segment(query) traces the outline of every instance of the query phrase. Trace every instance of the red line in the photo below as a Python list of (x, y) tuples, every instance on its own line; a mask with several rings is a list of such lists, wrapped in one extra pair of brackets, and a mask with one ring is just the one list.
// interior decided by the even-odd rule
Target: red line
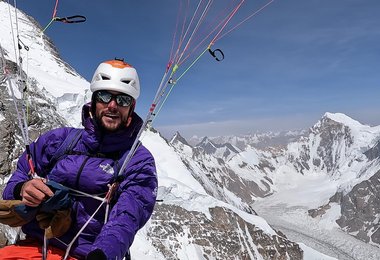
[(227, 20), (219, 31), (216, 35), (212, 40), (210, 43), (210, 45), (213, 45), (216, 40), (220, 34), (226, 26), (231, 19), (236, 13), (241, 6), (243, 4), (244, 0), (241, 0), (240, 2), (231, 13), (229, 16)]
[(214, 41), (219, 40), (234, 30), (245, 22), (251, 18), (256, 15), (268, 6), (273, 2), (274, 2), (274, 0), (270, 0), (270, 1), (257, 10), (252, 13), (252, 14), (248, 16), (232, 28), (223, 34), (217, 39)]
[(55, 6), (53, 11), (52, 18), (55, 18), (56, 16), (58, 4), (59, 0), (56, 0)]

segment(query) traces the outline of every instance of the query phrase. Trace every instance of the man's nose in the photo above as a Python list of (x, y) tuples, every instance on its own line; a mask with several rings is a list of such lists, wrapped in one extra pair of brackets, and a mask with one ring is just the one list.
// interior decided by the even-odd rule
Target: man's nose
[(117, 109), (117, 107), (118, 107), (115, 99), (113, 97), (110, 102), (108, 104), (108, 108)]

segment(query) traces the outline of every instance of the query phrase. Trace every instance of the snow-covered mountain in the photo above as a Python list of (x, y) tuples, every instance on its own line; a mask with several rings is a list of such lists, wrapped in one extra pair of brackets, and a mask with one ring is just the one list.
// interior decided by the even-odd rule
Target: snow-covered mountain
[[(299, 245), (288, 240), (283, 234), (272, 229), (265, 220), (242, 207), (242, 203), (234, 202), (242, 200), (235, 195), (219, 198), (205, 188), (192, 171), (173, 147), (155, 131), (147, 131), (142, 141), (151, 151), (156, 159), (159, 182), (159, 194), (162, 201), (158, 203), (150, 221), (138, 234), (132, 248), (132, 258), (137, 259), (237, 259), (302, 259), (303, 253)], [(14, 163), (24, 146), (22, 141), (20, 127), (17, 122), (17, 114), (12, 107), (11, 89), (16, 93), (15, 100), (20, 109), (25, 98), (29, 101), (28, 130), (32, 139), (49, 129), (64, 125), (80, 125), (81, 106), (89, 100), (88, 83), (76, 72), (61, 60), (52, 43), (42, 32), (41, 27), (31, 18), (4, 2), (0, 2), (0, 13), (1, 47), (5, 55), (1, 70), (13, 68), (11, 80), (1, 80), (1, 104), (0, 117), (2, 128), (1, 156), (0, 166), (8, 165), (1, 170), (3, 182), (14, 168)], [(23, 49), (18, 52), (14, 47), (18, 45), (15, 37), (17, 33), (29, 50)], [(10, 232), (9, 228), (2, 226), (1, 237), (9, 236)], [(196, 167), (198, 163), (194, 160), (188, 162)], [(232, 197), (236, 200), (231, 203), (227, 200)], [(228, 167), (223, 174), (229, 173)], [(205, 154), (210, 160), (214, 158)], [(18, 33), (12, 30), (18, 28)], [(1, 78), (6, 79), (2, 73)], [(232, 181), (233, 177), (227, 177)], [(227, 189), (224, 193), (230, 193)], [(28, 93), (27, 97), (24, 88)]]
[(200, 143), (195, 146), (196, 149), (199, 150), (198, 153), (201, 153), (215, 156), (216, 157), (223, 159), (225, 161), (227, 161), (233, 157), (240, 152), (239, 148), (235, 147), (229, 143), (217, 144), (212, 142), (209, 138), (205, 137), (204, 137)]
[[(17, 14), (18, 20), (16, 20), (16, 14), (13, 7), (9, 8), (5, 2), (0, 2), (0, 16), (1, 46), (4, 50), (8, 60), (15, 62), (22, 59), (22, 68), (27, 78), (27, 84), (31, 84), (42, 93), (57, 110), (59, 114), (74, 125), (79, 126), (81, 118), (79, 112), (85, 100), (89, 100), (89, 83), (82, 77), (78, 73), (59, 57), (59, 54), (51, 40), (43, 33), (40, 25), (31, 17), (27, 17), (19, 10)], [(29, 50), (24, 47), (18, 51), (18, 42), (16, 28), (19, 28), (18, 34), (22, 42)], [(34, 93), (33, 88), (29, 92)]]
[[(288, 158), (295, 166), (298, 172), (305, 174), (311, 174), (317, 172), (322, 172), (330, 176), (334, 179), (344, 179), (349, 182), (360, 177), (366, 178), (374, 173), (362, 168), (368, 160), (364, 153), (375, 145), (379, 135), (380, 127), (373, 127), (362, 125), (358, 122), (342, 114), (336, 114), (326, 113), (318, 123), (311, 128), (308, 136), (303, 138), (298, 142), (293, 143), (288, 146)], [(350, 169), (351, 176), (346, 173)]]
[(272, 167), (267, 156), (270, 156), (270, 154), (256, 150), (252, 148), (242, 152), (232, 146), (224, 145), (216, 145), (206, 138), (203, 141), (199, 146), (191, 147), (178, 133), (170, 142), (174, 149), (193, 176), (201, 183), (207, 193), (225, 202), (229, 203), (249, 212), (253, 212), (249, 204), (254, 202), (257, 197), (264, 197), (271, 193), (271, 180), (267, 176)]
[[(380, 255), (379, 248), (379, 222), (380, 210), (378, 206), (380, 196), (378, 180), (380, 167), (379, 160), (379, 148), (380, 126), (372, 127), (363, 125), (343, 114), (337, 113), (326, 113), (309, 131), (308, 135), (288, 145), (282, 156), (276, 157), (277, 163), (273, 165), (276, 169), (272, 175), (274, 194), (268, 198), (261, 199), (254, 203), (253, 208), (277, 228), (283, 228), (288, 230), (288, 234), (292, 233), (303, 234), (304, 230), (314, 231), (318, 227), (317, 232), (324, 233), (318, 237), (313, 237), (312, 241), (327, 242), (333, 246), (337, 246), (338, 251), (342, 250), (341, 254), (330, 254), (342, 259), (348, 259), (347, 254), (356, 259), (378, 259)], [(355, 237), (370, 244), (374, 245), (378, 248), (370, 247), (366, 244), (355, 245), (349, 244), (350, 238), (343, 239), (347, 245), (342, 249), (342, 243), (337, 243), (336, 238), (343, 236), (339, 230), (343, 230)], [(277, 214), (282, 216), (278, 219)], [(367, 255), (366, 250), (371, 253)], [(362, 250), (358, 251), (359, 246)]]
[(336, 221), (339, 226), (352, 235), (366, 242), (380, 246), (380, 227), (379, 223), (380, 213), (379, 202), (380, 198), (379, 191), (379, 180), (380, 172), (379, 149), (380, 127), (372, 127), (364, 125), (342, 114), (334, 114), (326, 113), (324, 117), (312, 128), (309, 136), (300, 142), (289, 145), (288, 157), (298, 171), (305, 175), (316, 174), (322, 174), (328, 177), (335, 186), (334, 192), (326, 205), (322, 206), (309, 212), (315, 217), (325, 214), (336, 202), (341, 206), (340, 215)]
[[(342, 259), (380, 259), (379, 203), (380, 139), (380, 128), (363, 125), (343, 114), (326, 113), (313, 127), (306, 131), (259, 134), (240, 137), (216, 137), (187, 141), (178, 133), (168, 142), (152, 129), (143, 134), (142, 141), (153, 154), (156, 160), (159, 182), (159, 200), (151, 220), (138, 234), (131, 250), (133, 259)], [(8, 4), (0, 1), (0, 44), (6, 56), (6, 67), (12, 71), (11, 87), (0, 73), (0, 172), (4, 181), (15, 167), (15, 161), (24, 147), (10, 89), (14, 90), (20, 109), (23, 97), (29, 101), (29, 132), (31, 139), (52, 128), (64, 125), (80, 126), (81, 105), (90, 100), (89, 83), (60, 58), (52, 43), (42, 32), (41, 28), (33, 19), (18, 11), (18, 27), (22, 41), (30, 50), (15, 51), (10, 19), (16, 24), (14, 10), (10, 13)], [(0, 227), (0, 240), (10, 230)], [(22, 71), (18, 66), (22, 57)]]
[[(298, 245), (286, 239), (282, 234), (275, 231), (263, 219), (252, 212), (242, 207), (241, 199), (238, 203), (229, 200), (217, 191), (213, 191), (208, 185), (215, 187), (218, 183), (214, 184), (210, 181), (204, 184), (201, 179), (206, 172), (202, 170), (196, 160), (191, 160), (191, 147), (179, 142), (174, 146), (170, 146), (158, 133), (147, 132), (143, 142), (154, 155), (158, 169), (159, 181), (159, 188), (158, 197), (164, 201), (159, 202), (150, 222), (141, 233), (146, 234), (153, 245), (163, 254), (165, 259), (268, 259), (272, 256), (276, 259), (288, 259), (302, 259), (302, 253)], [(145, 250), (138, 244), (133, 246), (137, 250)], [(178, 146), (182, 146), (181, 153), (177, 152)], [(188, 159), (183, 160), (187, 153)]]
[[(2, 152), (0, 156), (0, 170), (2, 174), (8, 173), (14, 165), (14, 161), (20, 153), (20, 149), (24, 145), (14, 104), (11, 92), (3, 73), (3, 66), (5, 65), (11, 74), (14, 93), (20, 114), (24, 103), (25, 113), (29, 115), (29, 136), (33, 140), (43, 132), (55, 127), (65, 125), (69, 122), (75, 126), (80, 126), (80, 108), (86, 99), (89, 83), (84, 79), (67, 64), (61, 60), (53, 44), (42, 32), (41, 28), (34, 19), (17, 10), (18, 18), (17, 22), (15, 9), (1, 0), (0, 5), (0, 47), (6, 59), (5, 64), (1, 64), (0, 81), (0, 123), (1, 133), (0, 146)], [(22, 43), (19, 50), (16, 28), (19, 28), (19, 35)], [(21, 64), (21, 70), (17, 67)]]
[[(240, 204), (248, 203), (248, 208), (263, 214), (273, 214), (279, 208), (284, 208), (282, 214), (295, 214), (288, 208), (303, 207), (302, 212), (298, 212), (299, 216), (310, 217), (317, 219), (322, 223), (330, 223), (330, 228), (336, 226), (357, 238), (373, 245), (379, 246), (380, 235), (379, 224), (379, 199), (380, 149), (380, 126), (372, 127), (360, 123), (343, 114), (337, 113), (326, 113), (314, 126), (300, 136), (298, 140), (291, 142), (283, 149), (263, 149), (267, 152), (251, 148), (238, 153), (230, 158), (223, 159), (212, 147), (216, 147), (211, 139), (205, 138), (201, 144), (208, 148), (208, 152), (198, 155), (194, 152), (189, 155), (190, 148), (185, 149), (187, 145), (177, 143), (177, 151), (188, 151), (186, 156), (184, 152), (183, 161), (190, 157), (197, 157), (197, 163), (207, 170), (205, 175), (197, 174), (208, 178), (207, 186), (211, 184), (220, 183), (224, 190), (224, 200), (230, 202), (234, 200), (227, 196), (233, 194), (240, 198), (247, 198), (228, 181), (207, 175), (207, 173), (219, 172), (227, 167), (233, 174), (237, 172), (232, 183), (241, 182), (238, 187), (245, 187), (244, 180), (241, 176), (251, 176), (255, 184), (265, 184), (267, 195), (256, 191), (252, 197), (253, 205), (246, 199), (234, 204)], [(206, 158), (205, 154), (212, 155), (213, 158), (219, 158), (221, 167), (217, 169), (207, 165), (217, 165), (210, 158)], [(357, 259), (367, 259), (368, 255), (357, 255)], [(373, 253), (378, 256), (378, 251), (372, 248)], [(218, 187), (212, 187), (211, 191), (216, 191)], [(242, 174), (246, 167), (248, 174)], [(378, 259), (374, 255), (371, 259)], [(303, 224), (306, 222), (300, 217)], [(297, 220), (293, 216), (292, 221)], [(273, 219), (272, 215), (267, 218)], [(341, 254), (336, 257), (341, 258)]]
[[(242, 150), (252, 147), (260, 149), (265, 149), (269, 147), (278, 149), (286, 147), (287, 144), (291, 142), (297, 141), (301, 137), (308, 133), (304, 130), (298, 130), (294, 131), (268, 132), (250, 134), (242, 135), (218, 136), (214, 137), (206, 137), (215, 144), (229, 144)], [(195, 146), (200, 143), (205, 137), (200, 138), (196, 136), (194, 136), (188, 139), (189, 144)]]

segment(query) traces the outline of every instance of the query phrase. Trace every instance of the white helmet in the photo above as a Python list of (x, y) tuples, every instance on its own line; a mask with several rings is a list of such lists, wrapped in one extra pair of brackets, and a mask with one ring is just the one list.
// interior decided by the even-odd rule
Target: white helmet
[(136, 100), (139, 96), (140, 92), (140, 85), (139, 80), (136, 69), (129, 64), (121, 60), (109, 60), (101, 63), (96, 70), (94, 74), (91, 82), (90, 89), (93, 92), (100, 90), (109, 90), (116, 91), (127, 94), (131, 96)]

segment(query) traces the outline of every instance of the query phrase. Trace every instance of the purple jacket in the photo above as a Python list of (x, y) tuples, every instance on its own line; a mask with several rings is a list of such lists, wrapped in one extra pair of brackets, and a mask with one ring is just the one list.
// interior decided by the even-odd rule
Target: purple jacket
[[(147, 222), (151, 215), (155, 204), (157, 187), (157, 179), (154, 159), (150, 152), (142, 145), (140, 145), (125, 170), (116, 195), (116, 200), (112, 205), (109, 216), (108, 222), (104, 225), (105, 207), (102, 208), (80, 235), (72, 247), (70, 255), (82, 259), (92, 250), (101, 249), (109, 259), (121, 259), (127, 253), (137, 231)], [(95, 194), (103, 197), (108, 190), (108, 184), (113, 182), (115, 172), (117, 173), (123, 162), (121, 158), (131, 147), (142, 124), (142, 119), (134, 113), (131, 125), (125, 130), (110, 134), (103, 135), (89, 116), (89, 104), (83, 106), (82, 123), (85, 128), (80, 139), (73, 149), (74, 154), (66, 155), (58, 161), (46, 177), (50, 180), (60, 183), (65, 186), (91, 194)], [(59, 128), (48, 132), (42, 135), (30, 146), (37, 174), (47, 167), (51, 158), (73, 128)], [(91, 198), (73, 195), (72, 222), (70, 230), (65, 234), (57, 239), (51, 239), (48, 243), (66, 251), (66, 246), (102, 202)], [(16, 170), (11, 177), (3, 193), (3, 199), (17, 199), (17, 194), (14, 194), (15, 188), (20, 182), (28, 181), (29, 168), (25, 153), (19, 159)], [(23, 226), (22, 230), (26, 234), (39, 239), (43, 239), (43, 230), (39, 228), (35, 220)], [(107, 157), (92, 156), (99, 153)]]

